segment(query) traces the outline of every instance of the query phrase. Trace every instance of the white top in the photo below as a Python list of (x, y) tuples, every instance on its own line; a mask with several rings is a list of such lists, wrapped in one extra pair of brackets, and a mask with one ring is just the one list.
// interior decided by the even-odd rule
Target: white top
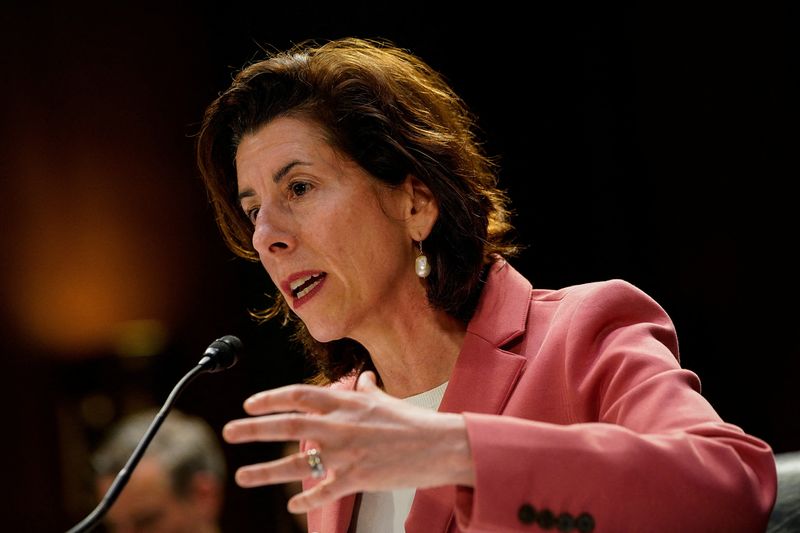
[[(372, 492), (362, 492), (356, 527), (356, 533), (405, 533), (404, 523), (409, 513), (415, 493), (415, 488), (388, 491)], [(447, 387), (448, 381), (433, 389), (404, 399), (409, 404), (434, 411), (438, 410)]]

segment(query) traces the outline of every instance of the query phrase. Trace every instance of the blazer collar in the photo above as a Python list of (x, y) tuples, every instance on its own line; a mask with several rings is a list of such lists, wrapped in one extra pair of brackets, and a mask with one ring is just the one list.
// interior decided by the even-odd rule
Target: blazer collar
[[(531, 284), (504, 260), (500, 260), (492, 266), (474, 315), (469, 323), (463, 345), (439, 410), (445, 412), (476, 412), (488, 414), (499, 414), (505, 404), (524, 367), (525, 357), (501, 349), (525, 331), (531, 296)], [(405, 523), (406, 532), (448, 531), (454, 519), (455, 486), (444, 486), (417, 490), (409, 515)]]
[(532, 287), (529, 281), (507, 263), (505, 259), (500, 258), (491, 267), (474, 314), (467, 327), (467, 331), (485, 340), (495, 346), (502, 346), (508, 343), (525, 331), (531, 296)]

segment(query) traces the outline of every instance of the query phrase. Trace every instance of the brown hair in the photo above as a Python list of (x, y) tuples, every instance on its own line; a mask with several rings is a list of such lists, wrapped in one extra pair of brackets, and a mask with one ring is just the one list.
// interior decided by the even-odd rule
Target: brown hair
[[(236, 75), (232, 84), (207, 109), (198, 140), (198, 163), (224, 239), (233, 252), (246, 259), (259, 259), (251, 243), (253, 227), (239, 207), (235, 161), (236, 150), (243, 136), (253, 133), (276, 117), (295, 116), (310, 119), (320, 125), (332, 147), (352, 159), (376, 179), (389, 185), (398, 185), (411, 173), (428, 186), (439, 203), (439, 216), (424, 246), (433, 270), (427, 279), (427, 296), (432, 305), (467, 323), (472, 315), (482, 286), (481, 274), (497, 255), (513, 255), (517, 248), (506, 239), (511, 228), (505, 193), (498, 189), (494, 166), (475, 138), (475, 122), (469, 110), (438, 73), (415, 56), (388, 43), (349, 38), (323, 44), (305, 43), (247, 66)], [(296, 334), (319, 369), (318, 382), (333, 382), (355, 370), (372, 366), (367, 352), (355, 341), (344, 339), (327, 343), (316, 342), (298, 319)], [(272, 308), (261, 315), (264, 319), (282, 315), (285, 322), (293, 319), (288, 306), (279, 292)]]

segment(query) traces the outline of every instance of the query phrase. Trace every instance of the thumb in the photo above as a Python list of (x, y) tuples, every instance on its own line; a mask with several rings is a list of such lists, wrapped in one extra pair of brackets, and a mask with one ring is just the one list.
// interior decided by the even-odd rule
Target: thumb
[(376, 374), (372, 371), (365, 371), (360, 374), (357, 381), (356, 388), (357, 391), (368, 392), (374, 392), (380, 390), (376, 382)]

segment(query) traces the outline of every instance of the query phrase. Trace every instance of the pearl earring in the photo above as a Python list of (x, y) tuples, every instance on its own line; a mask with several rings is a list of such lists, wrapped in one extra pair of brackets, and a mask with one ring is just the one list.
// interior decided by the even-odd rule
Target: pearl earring
[(417, 275), (421, 278), (425, 278), (431, 273), (431, 268), (427, 258), (424, 254), (422, 250), (422, 243), (423, 242), (419, 241), (419, 253), (415, 260), (415, 271)]

